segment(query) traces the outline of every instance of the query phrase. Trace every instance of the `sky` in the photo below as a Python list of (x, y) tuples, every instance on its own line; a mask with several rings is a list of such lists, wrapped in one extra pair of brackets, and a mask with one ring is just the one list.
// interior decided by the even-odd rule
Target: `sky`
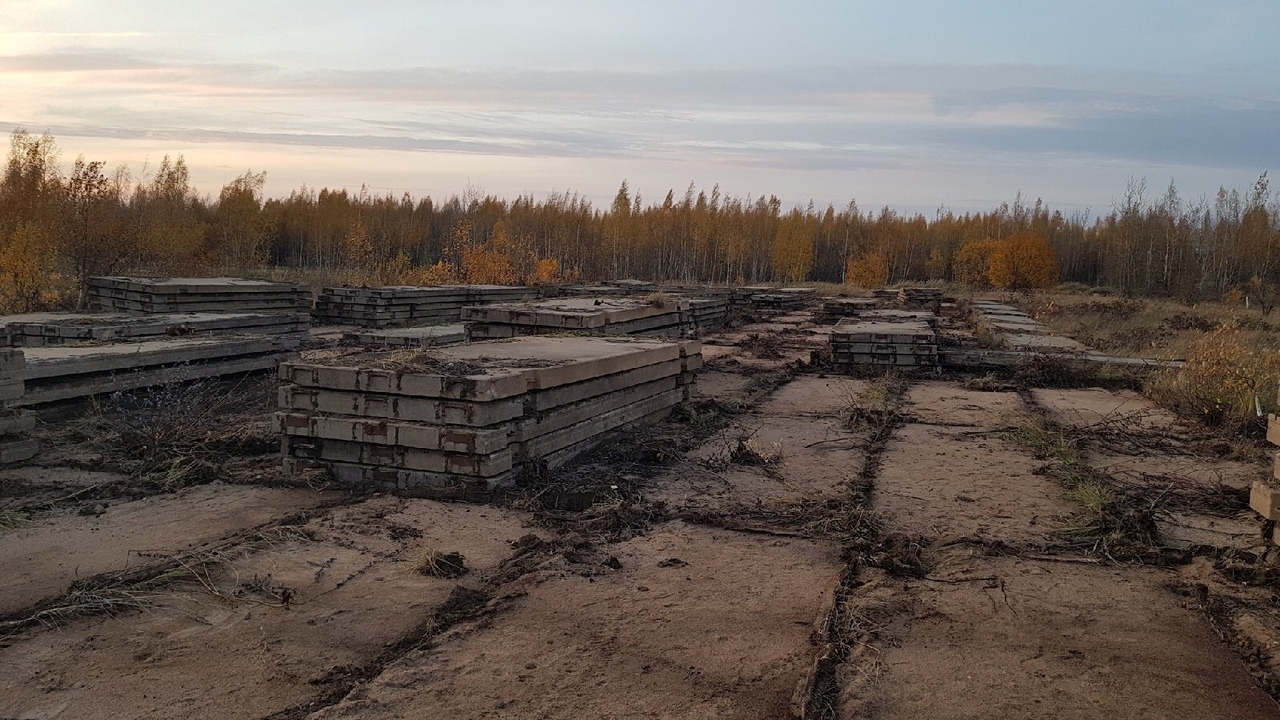
[(891, 207), (907, 212), (986, 211), (1021, 194), (1067, 212), (1107, 213), (1132, 181), (1144, 180), (1151, 196), (1175, 182), (1184, 198), (1212, 197), (1220, 187), (1247, 189), (1263, 171), (1280, 167), (1280, 3), (1270, 0), (886, 1), (555, 0), (205, 1), (0, 0), (0, 129), (53, 133), (68, 165), (79, 154), (146, 177), (165, 155), (184, 155), (198, 189), (211, 194), (243, 172), (266, 170), (266, 194), (280, 197), (304, 185), (441, 198), (471, 189), (506, 197), (574, 191), (606, 206), (624, 180), (649, 203), (694, 184), (737, 196), (777, 195), (787, 205)]

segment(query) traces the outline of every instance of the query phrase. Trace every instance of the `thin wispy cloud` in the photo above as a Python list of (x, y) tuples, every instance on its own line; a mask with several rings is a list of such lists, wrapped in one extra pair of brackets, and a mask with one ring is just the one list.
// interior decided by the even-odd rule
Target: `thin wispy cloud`
[[(984, 198), (1006, 197), (1017, 190), (1099, 205), (1131, 174), (1177, 174), (1200, 179), (1212, 168), (1229, 184), (1278, 164), (1280, 146), (1271, 139), (1280, 117), (1280, 87), (1255, 81), (1275, 58), (1270, 47), (1248, 32), (1224, 54), (1205, 44), (1218, 27), (1193, 13), (1163, 19), (1162, 33), (1181, 33), (1189, 60), (1158, 67), (1103, 32), (1093, 40), (1112, 50), (1113, 66), (1052, 36), (1038, 49), (1012, 34), (1010, 44), (1027, 55), (984, 49), (942, 63), (939, 48), (950, 47), (965, 28), (917, 27), (896, 47), (867, 31), (894, 21), (896, 10), (874, 19), (870, 4), (815, 3), (836, 25), (859, 18), (848, 30), (863, 43), (854, 49), (814, 42), (839, 33), (808, 20), (779, 20), (774, 42), (762, 45), (754, 65), (727, 62), (745, 57), (741, 43), (766, 31), (769, 21), (747, 15), (712, 28), (708, 7), (691, 5), (685, 25), (660, 33), (654, 8), (635, 9), (630, 26), (602, 25), (594, 6), (564, 1), (548, 7), (581, 10), (582, 19), (549, 15), (541, 20), (556, 39), (578, 40), (564, 47), (528, 46), (540, 27), (524, 6), (509, 5), (510, 17), (434, 5), (399, 5), (357, 16), (346, 6), (318, 4), (305, 19), (263, 28), (235, 14), (277, 13), (241, 5), (200, 18), (160, 2), (114, 16), (75, 2), (50, 5), (47, 20), (24, 6), (12, 31), (0, 31), (0, 123), (56, 133), (74, 153), (75, 138), (128, 140), (120, 146), (155, 148), (147, 154), (195, 152), (212, 144), (247, 147), (244, 166), (255, 166), (252, 147), (312, 153), (316, 184), (386, 180), (374, 165), (366, 178), (335, 179), (323, 158), (333, 150), (407, 154), (402, 165), (443, 173), (421, 157), (433, 155), (454, 174), (496, 165), (477, 158), (522, 158), (545, 167), (542, 188), (577, 186), (603, 196), (635, 165), (679, 188), (693, 167), (727, 185), (775, 170), (789, 187), (752, 187), (790, 197), (833, 185), (819, 201), (883, 190), (887, 176), (919, 175), (903, 204), (937, 203), (955, 196), (954, 180), (968, 172)], [(449, 23), (461, 34), (486, 20), (492, 57), (481, 63), (431, 20)], [(1147, 28), (1130, 38), (1138, 49), (1154, 37)], [(695, 59), (718, 48), (724, 61)], [(693, 48), (699, 26), (708, 48)], [(67, 27), (43, 26), (62, 16)], [(933, 47), (911, 33), (934, 37)], [(1226, 70), (1206, 61), (1227, 59)], [(617, 41), (607, 53), (601, 38)], [(395, 9), (405, 21), (391, 25)]]

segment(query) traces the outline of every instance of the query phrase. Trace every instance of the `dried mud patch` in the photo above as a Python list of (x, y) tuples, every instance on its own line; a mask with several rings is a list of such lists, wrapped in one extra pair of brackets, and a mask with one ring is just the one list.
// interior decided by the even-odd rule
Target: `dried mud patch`
[[(497, 510), (410, 500), (376, 498), (307, 524), (305, 534), (206, 566), (154, 596), (148, 612), (111, 619), (83, 619), (55, 632), (29, 635), (0, 650), (0, 662), (7, 670), (0, 683), (0, 716), (119, 717), (203, 717), (256, 718), (309, 705), (327, 692), (345, 696), (350, 678), (368, 672), (367, 663), (424, 625), (431, 627), (458, 587), (501, 572), (516, 540), (526, 534), (521, 516)], [(438, 579), (412, 572), (412, 560), (427, 543), (462, 554), (474, 572), (459, 580)]]
[(1057, 486), (1034, 474), (1037, 463), (1031, 455), (990, 434), (973, 434), (957, 429), (911, 424), (900, 429), (886, 448), (876, 488), (876, 507), (894, 527), (936, 539), (955, 537), (997, 538), (1008, 544), (1044, 545), (1049, 537), (1076, 508)]
[(1105, 717), (1275, 717), (1275, 702), (1250, 679), (1248, 672), (1217, 639), (1199, 612), (1165, 589), (1170, 575), (1158, 570), (1030, 561), (1016, 558), (960, 559), (934, 569), (926, 581), (910, 585), (908, 598), (897, 598), (898, 612), (883, 626), (876, 675), (869, 681), (849, 681), (842, 702), (844, 717), (913, 718), (930, 715), (945, 704), (948, 718), (1022, 717), (1088, 718)]
[(64, 592), (74, 581), (103, 573), (117, 572), (148, 564), (153, 556), (182, 552), (227, 537), (297, 511), (318, 506), (337, 497), (330, 493), (212, 484), (121, 503), (93, 503), (85, 514), (69, 513), (35, 518), (16, 530), (0, 533), (0, 551), (6, 571), (0, 579), (0, 614), (8, 614)]
[(756, 537), (676, 523), (612, 547), (620, 567), (604, 575), (543, 574), (499, 616), (485, 619), (482, 627), (461, 626), (439, 647), (410, 654), (344, 702), (316, 716), (325, 718), (640, 717), (700, 718), (705, 717), (778, 718), (788, 715), (795, 683), (812, 660), (811, 631), (842, 565), (829, 549), (807, 541)]

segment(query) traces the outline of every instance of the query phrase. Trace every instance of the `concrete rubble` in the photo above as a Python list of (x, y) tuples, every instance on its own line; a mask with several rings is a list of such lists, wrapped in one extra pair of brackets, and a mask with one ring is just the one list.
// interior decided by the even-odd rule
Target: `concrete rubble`
[(38, 453), (38, 442), (25, 436), (36, 424), (36, 414), (15, 407), (22, 399), (25, 393), (25, 385), (21, 377), (27, 368), (23, 351), (9, 348), (0, 348), (0, 465), (22, 462), (33, 458)]
[(312, 301), (311, 291), (306, 285), (226, 277), (204, 278), (157, 278), (93, 277), (86, 282), (90, 307), (113, 312), (159, 314), (217, 312), (310, 312)]
[(363, 354), (329, 364), (290, 362), (281, 365), (278, 422), (286, 468), (292, 472), (327, 467), (342, 484), (415, 495), (474, 498), (515, 483), (523, 472), (539, 467), (556, 467), (601, 441), (611, 430), (658, 420), (689, 396), (701, 358), (700, 343), (633, 338), (523, 337), (515, 339), (413, 352)]
[(316, 303), (316, 321), (321, 324), (352, 325), (367, 328), (382, 328), (432, 324), (455, 323), (459, 320), (463, 306), (502, 302), (513, 302), (540, 297), (541, 289), (529, 287), (489, 285), (445, 286), (328, 287), (321, 290)]

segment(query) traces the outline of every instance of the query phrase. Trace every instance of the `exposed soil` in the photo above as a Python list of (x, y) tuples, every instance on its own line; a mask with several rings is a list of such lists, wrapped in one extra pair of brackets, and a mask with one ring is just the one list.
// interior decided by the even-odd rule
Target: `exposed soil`
[[(840, 377), (805, 364), (827, 341), (810, 314), (791, 311), (708, 338), (695, 401), (661, 425), (632, 433), (494, 505), (476, 505), (267, 487), (272, 454), (245, 449), (226, 467), (245, 468), (243, 477), (159, 494), (95, 493), (95, 488), (128, 486), (127, 477), (63, 467), (24, 467), (0, 472), (0, 510), (20, 510), (23, 521), (0, 539), (0, 718), (707, 718), (1276, 717), (1280, 708), (1280, 555), (1247, 505), (1247, 487), (1271, 468), (1205, 451), (1205, 436), (1131, 392), (1016, 387), (988, 378)], [(1152, 522), (1151, 551), (1114, 557), (1090, 533), (1132, 517)], [(1034, 421), (1065, 444), (1075, 481), (1087, 474), (1093, 496), (1072, 489), (1052, 448), (1033, 448), (1019, 432)], [(61, 612), (87, 593), (104, 601), (83, 611)]]

